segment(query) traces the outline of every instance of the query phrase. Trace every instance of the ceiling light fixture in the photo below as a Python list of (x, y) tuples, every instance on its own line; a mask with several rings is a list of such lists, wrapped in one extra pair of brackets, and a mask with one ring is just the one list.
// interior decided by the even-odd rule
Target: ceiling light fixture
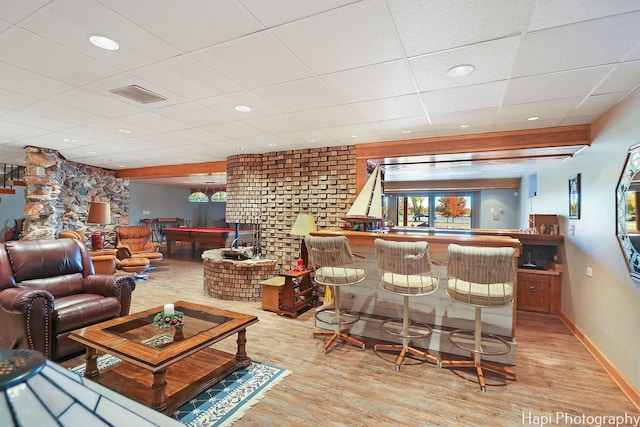
[(116, 51), (120, 48), (119, 44), (115, 41), (107, 37), (99, 35), (93, 35), (89, 37), (89, 41), (94, 45), (102, 49), (112, 51)]
[(243, 105), (238, 105), (234, 107), (236, 111), (244, 113), (247, 113), (252, 111), (251, 107)]
[(314, 139), (306, 139), (306, 141), (304, 142), (309, 143), (314, 143), (317, 141)]
[(532, 117), (528, 117), (527, 120), (530, 121), (535, 121), (539, 119), (541, 117), (537, 116), (530, 116)]
[(468, 64), (462, 64), (453, 67), (448, 70), (447, 73), (448, 76), (453, 78), (462, 77), (467, 75), (471, 73), (475, 70), (475, 66)]
[(402, 133), (405, 134), (409, 134), (413, 131), (409, 129), (405, 129), (407, 130), (402, 130)]
[(471, 126), (468, 124), (462, 124), (458, 127), (463, 128), (468, 128)]
[(128, 129), (120, 128), (118, 128), (118, 130), (120, 133), (129, 134), (132, 132)]
[(236, 147), (235, 150), (238, 151), (242, 151), (245, 149), (242, 147)]

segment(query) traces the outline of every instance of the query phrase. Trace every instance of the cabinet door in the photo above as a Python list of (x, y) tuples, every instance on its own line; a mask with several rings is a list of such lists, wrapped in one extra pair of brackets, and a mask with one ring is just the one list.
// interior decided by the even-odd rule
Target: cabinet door
[(517, 309), (525, 311), (530, 311), (544, 313), (550, 313), (550, 290), (551, 282), (550, 277), (546, 275), (542, 275), (526, 273), (518, 273), (517, 305)]

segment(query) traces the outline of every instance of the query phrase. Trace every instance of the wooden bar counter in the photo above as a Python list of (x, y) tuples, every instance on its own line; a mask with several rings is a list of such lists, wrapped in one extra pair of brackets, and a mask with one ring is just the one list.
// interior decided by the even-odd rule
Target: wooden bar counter
[[(416, 346), (431, 350), (468, 356), (468, 354), (451, 345), (448, 339), (448, 331), (455, 328), (474, 329), (474, 307), (454, 301), (446, 295), (446, 273), (447, 251), (449, 244), (515, 248), (514, 267), (517, 267), (517, 259), (521, 253), (521, 241), (506, 235), (491, 235), (442, 230), (414, 231), (410, 229), (393, 229), (387, 232), (365, 232), (346, 230), (328, 230), (310, 233), (317, 236), (328, 236), (345, 235), (349, 240), (352, 252), (366, 256), (367, 278), (358, 285), (346, 287), (341, 290), (341, 304), (343, 308), (360, 313), (361, 319), (350, 328), (352, 334), (391, 342), (392, 337), (381, 330), (381, 322), (388, 318), (401, 318), (403, 310), (403, 298), (379, 288), (379, 275), (375, 259), (374, 240), (378, 238), (386, 240), (401, 241), (428, 241), (430, 257), (441, 263), (439, 289), (432, 295), (421, 297), (410, 298), (410, 319), (434, 325), (434, 334), (429, 338), (413, 340)], [(483, 310), (483, 332), (495, 334), (505, 337), (512, 344), (512, 351), (506, 355), (488, 359), (508, 364), (514, 365), (516, 352), (515, 329), (515, 300), (513, 306)], [(316, 327), (327, 328), (324, 324), (317, 322)]]

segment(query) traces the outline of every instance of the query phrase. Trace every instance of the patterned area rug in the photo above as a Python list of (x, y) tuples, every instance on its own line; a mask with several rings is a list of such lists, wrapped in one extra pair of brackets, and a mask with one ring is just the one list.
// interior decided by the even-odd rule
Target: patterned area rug
[[(246, 411), (260, 400), (266, 392), (290, 373), (285, 369), (253, 361), (250, 366), (238, 370), (178, 409), (172, 417), (188, 427), (211, 427), (228, 426), (243, 416)], [(120, 358), (110, 355), (106, 355), (98, 358), (98, 368), (103, 369), (121, 362)], [(85, 369), (85, 364), (72, 368), (72, 371), (82, 375)]]

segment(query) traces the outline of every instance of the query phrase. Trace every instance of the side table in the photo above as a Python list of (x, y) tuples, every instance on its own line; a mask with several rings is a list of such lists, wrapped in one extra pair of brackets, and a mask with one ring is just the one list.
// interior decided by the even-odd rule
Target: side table
[(313, 288), (311, 282), (310, 274), (315, 270), (307, 269), (302, 271), (288, 270), (284, 271), (279, 275), (284, 276), (285, 280), (281, 293), (281, 305), (277, 313), (279, 315), (285, 315), (290, 316), (295, 319), (300, 314), (313, 306)]

